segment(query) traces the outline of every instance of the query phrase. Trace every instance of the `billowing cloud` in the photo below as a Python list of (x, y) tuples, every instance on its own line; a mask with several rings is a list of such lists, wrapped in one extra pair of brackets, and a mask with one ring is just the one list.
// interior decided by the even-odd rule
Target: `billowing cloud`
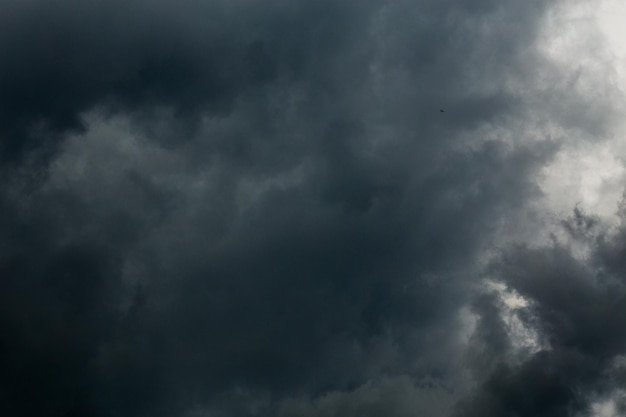
[[(556, 22), (572, 2), (520, 1), (212, 1), (48, 2), (9, 0), (0, 5), (0, 334), (0, 414), (10, 416), (253, 416), (574, 415), (592, 410), (619, 410), (624, 350), (622, 229), (604, 218), (587, 215), (581, 208), (560, 224), (548, 210), (570, 203), (551, 200), (559, 189), (558, 162), (597, 141), (609, 152), (619, 94), (597, 97), (589, 87), (611, 84), (588, 74), (586, 65), (571, 69), (549, 45)], [(600, 41), (588, 49), (599, 57), (608, 56)]]
[[(509, 359), (505, 353), (511, 346), (496, 303), (490, 303), (491, 308), (481, 309), (479, 315), (491, 330), (479, 348), (492, 354), (492, 369), (476, 396), (461, 403), (458, 414), (470, 416), (513, 415), (527, 416), (546, 415), (589, 415), (598, 400), (615, 397), (616, 405), (623, 409), (623, 394), (619, 391), (624, 385), (625, 370), (623, 359), (626, 346), (626, 329), (623, 324), (626, 310), (626, 290), (621, 262), (624, 257), (624, 225), (613, 231), (602, 230), (599, 220), (576, 209), (573, 216), (563, 223), (571, 242), (554, 241), (552, 245), (538, 248), (516, 247), (509, 249), (491, 266), (490, 271), (498, 281), (527, 301), (515, 313), (524, 325), (535, 330), (541, 346), (537, 351), (516, 360)], [(578, 256), (582, 245), (585, 255)]]

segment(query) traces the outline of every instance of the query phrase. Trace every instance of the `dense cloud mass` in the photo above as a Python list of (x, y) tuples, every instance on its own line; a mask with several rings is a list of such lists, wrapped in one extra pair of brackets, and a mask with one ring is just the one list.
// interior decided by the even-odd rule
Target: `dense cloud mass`
[[(608, 146), (621, 99), (610, 79), (597, 79), (582, 59), (578, 68), (565, 65), (548, 48), (553, 22), (577, 2), (537, 0), (344, 0), (83, 1), (1, 0), (0, 5), (0, 412), (2, 416), (125, 417), (152, 416), (404, 417), (415, 416), (612, 416), (626, 413), (626, 207), (616, 207), (617, 219), (606, 219), (575, 205), (564, 219), (546, 209), (546, 169), (565, 150), (582, 143)], [(610, 67), (603, 44), (590, 42), (588, 53), (603, 70)]]
[[(460, 404), (458, 416), (488, 415), (552, 416), (586, 415), (590, 404), (595, 399), (617, 395), (615, 415), (622, 415), (626, 410), (626, 396), (616, 390), (625, 386), (626, 368), (624, 349), (626, 342), (626, 327), (624, 321), (626, 310), (626, 289), (622, 264), (625, 257), (626, 230), (623, 223), (612, 234), (601, 230), (596, 219), (576, 209), (573, 216), (565, 221), (564, 225), (573, 243), (554, 241), (551, 246), (539, 248), (518, 247), (510, 248), (489, 269), (507, 286), (529, 300), (518, 316), (529, 327), (535, 328), (541, 337), (541, 347), (521, 361), (501, 361), (506, 352), (506, 332), (492, 330), (503, 326), (495, 308), (481, 309), (481, 319), (493, 327), (480, 349), (490, 349), (490, 358), (495, 358), (490, 372), (476, 397)], [(574, 244), (582, 244), (587, 254), (582, 258), (575, 256)]]

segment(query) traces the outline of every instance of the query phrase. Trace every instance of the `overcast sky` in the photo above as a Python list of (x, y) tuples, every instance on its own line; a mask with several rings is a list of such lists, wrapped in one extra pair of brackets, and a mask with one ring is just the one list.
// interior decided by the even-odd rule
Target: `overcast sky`
[(626, 415), (626, 206), (622, 197), (626, 182), (626, 31), (626, 7), (617, 0), (80, 0), (0, 0), (0, 415), (68, 417), (616, 417)]

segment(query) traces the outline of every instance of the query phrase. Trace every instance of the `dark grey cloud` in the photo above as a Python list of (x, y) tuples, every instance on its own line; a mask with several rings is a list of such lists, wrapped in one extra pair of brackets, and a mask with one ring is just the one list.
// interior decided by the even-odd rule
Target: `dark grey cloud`
[[(497, 303), (485, 303), (490, 307), (480, 309), (479, 314), (489, 332), (478, 339), (483, 343), (482, 351), (486, 351), (494, 363), (482, 387), (475, 396), (460, 404), (458, 415), (517, 415), (521, 416), (552, 415), (588, 415), (595, 401), (619, 394), (618, 390), (623, 388), (624, 368), (621, 362), (626, 348), (626, 328), (623, 323), (626, 310), (626, 290), (623, 269), (611, 263), (616, 257), (623, 258), (625, 230), (622, 224), (617, 231), (608, 231), (601, 227), (601, 221), (576, 207), (572, 216), (562, 224), (573, 242), (569, 243), (554, 241), (552, 246), (535, 248), (515, 247), (508, 250), (491, 266), (491, 272), (497, 279), (529, 301), (528, 306), (518, 313), (521, 320), (529, 327), (535, 330), (544, 347), (518, 363), (512, 364), (502, 352), (510, 348), (508, 336), (501, 322), (492, 325), (491, 321), (500, 321)], [(584, 256), (577, 255), (577, 245), (582, 245), (589, 252)]]
[[(553, 131), (568, 132), (567, 118), (548, 121), (545, 112), (559, 113), (583, 104), (587, 97), (562, 85), (535, 88), (537, 74), (559, 75), (536, 45), (548, 2), (441, 1), (195, 2), (5, 1), (0, 6), (0, 183), (0, 335), (0, 413), (9, 416), (205, 416), (301, 416), (449, 414), (457, 400), (463, 413), (568, 413), (587, 404), (571, 387), (607, 392), (596, 383), (622, 350), (620, 304), (603, 304), (605, 298), (620, 293), (589, 284), (580, 261), (565, 248), (536, 251), (517, 246), (494, 267), (505, 284), (533, 302), (524, 320), (554, 347), (520, 364), (509, 362), (512, 348), (497, 296), (476, 297), (484, 253), (541, 193), (535, 179), (565, 140)], [(597, 261), (614, 277), (622, 268), (618, 240), (598, 240)], [(519, 385), (535, 378), (546, 382), (533, 386), (544, 396), (528, 405)], [(570, 231), (595, 227), (582, 214), (567, 223)], [(564, 272), (574, 274), (567, 298), (557, 296)], [(605, 121), (598, 115), (572, 129), (593, 131)], [(596, 321), (611, 316), (613, 328), (597, 337)], [(475, 332), (467, 339), (467, 305), (477, 318)], [(538, 103), (537, 96), (562, 96), (562, 103)], [(584, 301), (598, 306), (592, 313), (575, 309)]]
[(171, 107), (178, 118), (193, 119), (198, 111), (227, 112), (239, 94), (279, 78), (304, 77), (324, 88), (324, 70), (315, 65), (329, 65), (329, 58), (354, 37), (350, 27), (364, 23), (360, 18), (368, 4), (320, 2), (314, 4), (278, 2), (272, 5), (261, 5), (254, 2), (185, 2), (175, 7), (169, 2), (79, 2), (69, 0), (54, 4), (8, 1), (2, 4), (3, 33), (1, 79), (4, 158), (12, 158), (34, 147), (47, 145), (68, 129), (79, 130), (86, 128), (80, 114), (96, 106), (104, 106), (107, 110), (149, 113), (157, 106)]
[(425, 381), (417, 382), (405, 376), (390, 378), (384, 377), (374, 383), (368, 383), (350, 392), (329, 392), (313, 401), (291, 399), (282, 404), (279, 410), (279, 415), (283, 416), (313, 417), (342, 415), (343, 416), (378, 416), (385, 415), (404, 416), (427, 415), (444, 415), (449, 411), (452, 397), (448, 391), (433, 381)]

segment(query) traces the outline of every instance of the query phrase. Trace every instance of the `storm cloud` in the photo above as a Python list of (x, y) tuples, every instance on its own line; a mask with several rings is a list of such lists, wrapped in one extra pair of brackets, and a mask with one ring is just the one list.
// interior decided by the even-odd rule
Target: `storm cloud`
[[(563, 64), (545, 46), (552, 36), (550, 23), (576, 2), (463, 0), (365, 1), (76, 1), (4, 0), (0, 5), (0, 414), (8, 416), (279, 416), (283, 417), (368, 416), (580, 416), (604, 407), (624, 408), (626, 305), (624, 282), (625, 225), (573, 207), (569, 218), (550, 212), (546, 178), (556, 158), (574, 145), (611, 143), (620, 94), (596, 95), (597, 87), (611, 91), (612, 81), (593, 78), (584, 64), (575, 69)], [(609, 56), (600, 42), (587, 50), (599, 58)]]

